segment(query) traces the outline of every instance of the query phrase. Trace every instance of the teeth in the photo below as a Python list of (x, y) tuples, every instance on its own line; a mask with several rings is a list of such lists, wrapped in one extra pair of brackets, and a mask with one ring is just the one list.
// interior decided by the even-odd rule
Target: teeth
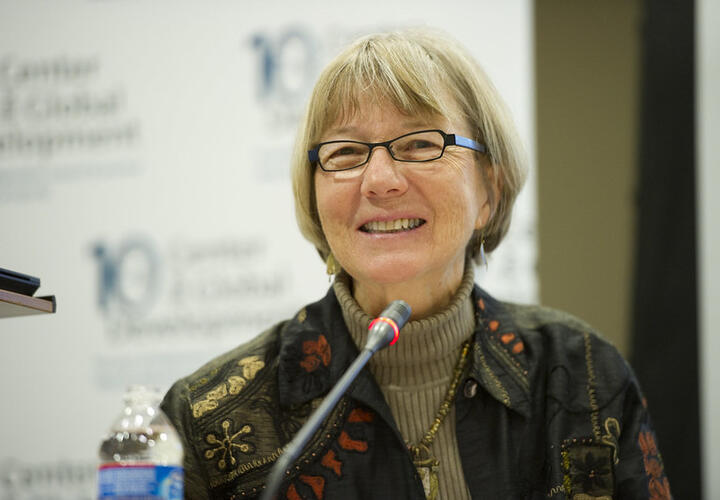
[(418, 218), (411, 219), (404, 218), (391, 221), (372, 221), (366, 224), (362, 228), (364, 231), (373, 233), (382, 232), (393, 232), (410, 229), (420, 226), (424, 221)]

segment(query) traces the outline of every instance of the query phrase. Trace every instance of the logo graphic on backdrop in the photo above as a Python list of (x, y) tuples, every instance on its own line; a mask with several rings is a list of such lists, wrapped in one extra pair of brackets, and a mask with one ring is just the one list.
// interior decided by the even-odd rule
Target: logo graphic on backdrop
[(259, 167), (254, 169), (260, 181), (288, 182), (288, 167), (294, 135), (319, 67), (322, 44), (312, 32), (304, 27), (289, 27), (271, 31), (260, 31), (250, 35), (246, 41), (247, 50), (251, 53), (256, 85), (256, 104), (262, 118), (261, 126), (256, 129), (255, 135), (250, 142), (254, 144), (253, 163)]
[(185, 239), (166, 243), (159, 243), (145, 236), (133, 235), (112, 242), (98, 241), (92, 245), (92, 256), (95, 262), (97, 278), (97, 306), (104, 318), (107, 334), (110, 339), (150, 339), (159, 337), (208, 338), (248, 331), (256, 333), (289, 312), (283, 309), (283, 298), (290, 288), (289, 271), (269, 262), (266, 255), (267, 243), (260, 237), (244, 237), (193, 241)]
[[(42, 58), (32, 58), (0, 53), (0, 201), (7, 200), (37, 199), (47, 196), (55, 183), (71, 180), (130, 174), (137, 170), (134, 160), (141, 134), (137, 118), (129, 116), (125, 89), (121, 86), (104, 84), (102, 80), (101, 61), (98, 56), (67, 54)], [(102, 155), (102, 161), (97, 161), (98, 155)]]
[(93, 241), (88, 252), (88, 263), (94, 266), (96, 279), (96, 307), (103, 327), (100, 333), (105, 346), (95, 357), (92, 381), (103, 390), (119, 390), (131, 383), (141, 383), (166, 387), (175, 379), (198, 368), (203, 362), (253, 337), (282, 319), (296, 313), (297, 301), (292, 295), (294, 284), (291, 262), (279, 262), (268, 255), (268, 243), (260, 236), (242, 236), (203, 240), (183, 238), (167, 242), (158, 241), (144, 235), (127, 235), (117, 239)]
[(140, 319), (151, 310), (158, 298), (158, 290), (161, 278), (160, 273), (161, 261), (153, 242), (143, 237), (130, 237), (119, 243), (114, 249), (103, 243), (97, 243), (93, 250), (98, 266), (98, 306), (105, 316), (112, 318), (125, 318), (131, 321)]
[(303, 27), (291, 27), (272, 34), (264, 32), (255, 33), (251, 38), (251, 45), (257, 57), (258, 68), (256, 72), (258, 87), (258, 96), (262, 101), (275, 102), (280, 106), (284, 105), (298, 111), (298, 105), (307, 95), (316, 77), (319, 63), (318, 56), (318, 42), (313, 34)]

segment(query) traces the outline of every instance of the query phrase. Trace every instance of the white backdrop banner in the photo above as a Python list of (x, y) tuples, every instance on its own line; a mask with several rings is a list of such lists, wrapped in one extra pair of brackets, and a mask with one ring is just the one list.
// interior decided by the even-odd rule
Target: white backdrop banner
[[(58, 314), (0, 319), (0, 444), (0, 499), (93, 499), (98, 442), (119, 410), (124, 387), (135, 382), (165, 387), (216, 355), (235, 346), (325, 294), (328, 284), (324, 265), (296, 228), (289, 178), (289, 155), (296, 127), (312, 85), (323, 65), (346, 43), (364, 33), (426, 24), (449, 32), (477, 56), (509, 104), (532, 159), (533, 153), (532, 17), (529, 0), (446, 2), (419, 0), (350, 2), (213, 1), (201, 2), (108, 0), (0, 1), (0, 266), (41, 277), (40, 293), (57, 295)], [(535, 254), (535, 182), (532, 174), (519, 203), (510, 236), (491, 259), (489, 271), (478, 270), (479, 283), (499, 297), (526, 302), (536, 301)]]

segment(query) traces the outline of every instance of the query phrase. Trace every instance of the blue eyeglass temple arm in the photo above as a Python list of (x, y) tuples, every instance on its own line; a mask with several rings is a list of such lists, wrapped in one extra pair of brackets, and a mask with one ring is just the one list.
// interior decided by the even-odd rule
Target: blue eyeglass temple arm
[(461, 136), (454, 134), (448, 134), (446, 140), (446, 145), (455, 145), (463, 147), (477, 151), (482, 153), (486, 153), (486, 147), (483, 145), (471, 139)]

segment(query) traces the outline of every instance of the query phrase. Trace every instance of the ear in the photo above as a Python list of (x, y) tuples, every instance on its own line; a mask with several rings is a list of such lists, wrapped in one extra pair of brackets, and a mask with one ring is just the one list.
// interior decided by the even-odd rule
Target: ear
[(499, 178), (496, 173), (499, 169), (493, 165), (484, 165), (480, 164), (479, 169), (481, 173), (481, 180), (482, 184), (479, 189), (479, 199), (481, 202), (478, 208), (478, 214), (475, 225), (475, 229), (479, 230), (486, 226), (495, 213), (500, 195), (500, 183)]

